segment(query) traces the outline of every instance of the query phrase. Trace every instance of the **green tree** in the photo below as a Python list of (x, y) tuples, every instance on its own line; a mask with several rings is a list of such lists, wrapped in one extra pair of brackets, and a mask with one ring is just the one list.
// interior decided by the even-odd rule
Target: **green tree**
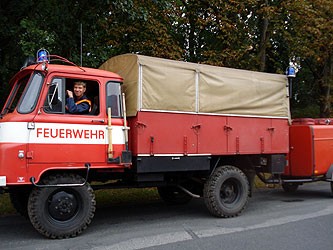
[(1, 60), (0, 71), (0, 92), (1, 96), (0, 103), (2, 107), (8, 89), (7, 84), (11, 76), (19, 70), (26, 55), (34, 55), (39, 48), (44, 47), (54, 54), (62, 56), (80, 65), (81, 39), (80, 27), (82, 26), (83, 34), (82, 38), (83, 66), (97, 67), (110, 57), (126, 53), (138, 53), (153, 56), (245, 69), (277, 73), (283, 73), (290, 60), (296, 59), (301, 63), (301, 68), (295, 81), (292, 102), (296, 116), (304, 115), (304, 107), (309, 106), (307, 114), (315, 116), (329, 116), (331, 108), (332, 62), (332, 16), (333, 2), (329, 0), (289, 0), (285, 1), (265, 0), (175, 0), (171, 1), (163, 0), (100, 0), (92, 1), (29, 0), (25, 1), (11, 0), (1, 0), (0, 5), (0, 20), (2, 24), (0, 31), (0, 56)]
[(182, 1), (176, 1), (175, 4), (179, 11), (178, 21), (176, 29), (179, 36), (178, 40), (182, 41), (184, 54), (184, 58), (189, 61), (206, 63), (215, 65), (254, 70), (274, 72), (282, 72), (272, 58), (266, 62), (269, 52), (274, 49), (271, 37), (274, 31), (276, 19), (279, 18), (276, 13), (279, 4), (272, 0), (251, 0), (237, 1), (229, 0), (225, 1), (217, 0), (193, 1), (184, 0)]
[(48, 49), (51, 54), (56, 54), (66, 58), (80, 65), (81, 38), (80, 27), (82, 24), (83, 36), (83, 66), (96, 67), (109, 58), (106, 45), (97, 43), (97, 38), (104, 34), (101, 24), (105, 16), (108, 11), (109, 1), (100, 0), (92, 1), (85, 0), (77, 1), (43, 0), (29, 0), (25, 1), (11, 0), (2, 0), (0, 3), (0, 20), (2, 24), (0, 30), (0, 56), (1, 60), (0, 71), (0, 92), (1, 96), (0, 101), (0, 106), (2, 107), (9, 90), (8, 83), (9, 79), (20, 69), (26, 56), (31, 55), (35, 56), (38, 49), (43, 48)]
[(167, 1), (132, 0), (134, 1), (114, 1), (109, 7), (108, 13), (105, 20), (103, 28), (106, 35), (101, 37), (101, 42), (107, 44), (110, 57), (111, 56), (126, 53), (138, 53), (153, 56), (175, 59), (179, 59), (181, 56), (181, 49), (174, 37), (172, 30), (173, 20), (172, 5)]
[(2, 107), (6, 99), (9, 88), (8, 83), (10, 78), (19, 70), (22, 65), (24, 58), (23, 54), (21, 52), (21, 47), (19, 43), (19, 34), (21, 33), (22, 29), (20, 25), (21, 20), (25, 17), (26, 13), (32, 12), (33, 4), (29, 1), (7, 0), (2, 0), (0, 3), (0, 20), (1, 24), (0, 33), (0, 61), (1, 59), (0, 68), (0, 107)]
[(283, 31), (288, 47), (290, 55), (295, 57), (299, 57), (302, 62), (302, 67), (306, 73), (311, 72), (311, 76), (306, 80), (309, 87), (318, 91), (318, 97), (316, 101), (319, 106), (320, 113), (320, 117), (329, 117), (331, 112), (331, 88), (333, 81), (333, 61), (332, 57), (333, 49), (333, 2), (329, 0), (299, 0), (295, 1), (285, 1), (283, 7), (282, 11), (287, 14), (288, 19), (285, 22)]
[(81, 32), (80, 28), (82, 24), (82, 33), (83, 66), (96, 67), (108, 58), (103, 52), (105, 45), (96, 43), (96, 39), (102, 34), (100, 23), (109, 7), (107, 1), (98, 0), (93, 2), (88, 0), (74, 1), (44, 0), (35, 1), (34, 11), (29, 13), (20, 23), (24, 31), (20, 36), (20, 42), (25, 55), (34, 53), (41, 47), (48, 49), (50, 53), (60, 55), (79, 65), (81, 52)]

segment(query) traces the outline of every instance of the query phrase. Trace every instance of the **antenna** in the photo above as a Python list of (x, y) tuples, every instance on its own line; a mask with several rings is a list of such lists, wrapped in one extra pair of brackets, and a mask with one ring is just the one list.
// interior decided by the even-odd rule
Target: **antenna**
[(81, 47), (80, 56), (81, 60), (80, 61), (80, 65), (82, 68), (82, 57), (83, 43), (83, 37), (82, 39), (83, 35), (82, 28), (82, 23), (80, 23), (80, 29), (81, 43)]

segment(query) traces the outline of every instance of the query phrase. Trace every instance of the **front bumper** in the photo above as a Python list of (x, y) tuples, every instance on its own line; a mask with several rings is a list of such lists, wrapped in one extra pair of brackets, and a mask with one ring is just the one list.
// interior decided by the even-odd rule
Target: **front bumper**
[(0, 187), (6, 186), (6, 176), (0, 176)]

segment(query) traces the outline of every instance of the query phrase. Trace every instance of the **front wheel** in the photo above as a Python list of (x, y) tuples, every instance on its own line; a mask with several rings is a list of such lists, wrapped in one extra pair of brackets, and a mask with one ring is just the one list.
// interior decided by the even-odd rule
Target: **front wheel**
[(204, 200), (205, 204), (212, 215), (219, 217), (231, 217), (238, 216), (245, 208), (248, 202), (249, 192), (249, 185), (248, 180), (245, 174), (239, 169), (235, 167), (231, 166), (223, 166), (216, 169), (208, 179), (204, 186)]
[[(95, 197), (92, 189), (87, 182), (84, 186), (76, 187), (48, 187), (34, 188), (30, 195), (28, 203), (28, 213), (32, 224), (39, 233), (49, 238), (56, 238), (60, 239), (65, 238), (74, 237), (80, 234), (91, 222), (94, 215), (96, 202), (95, 201)], [(60, 174), (62, 175), (49, 176), (42, 181), (42, 185), (73, 184), (83, 183), (85, 181), (81, 176), (73, 174)]]

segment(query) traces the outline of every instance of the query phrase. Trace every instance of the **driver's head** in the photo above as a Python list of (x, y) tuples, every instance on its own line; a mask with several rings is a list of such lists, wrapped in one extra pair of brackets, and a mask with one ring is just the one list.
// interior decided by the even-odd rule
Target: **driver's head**
[(79, 82), (75, 82), (74, 85), (74, 93), (77, 98), (81, 98), (84, 94), (86, 90), (86, 83), (81, 81), (77, 81)]

